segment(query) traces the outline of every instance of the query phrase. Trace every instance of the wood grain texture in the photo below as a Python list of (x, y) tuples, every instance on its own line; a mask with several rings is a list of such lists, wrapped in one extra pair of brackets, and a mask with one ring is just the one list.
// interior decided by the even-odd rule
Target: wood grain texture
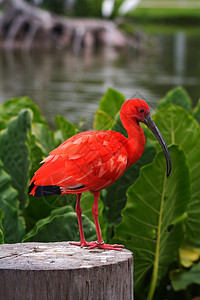
[(0, 245), (0, 300), (85, 300), (119, 300), (133, 300), (133, 259), (132, 254), (129, 250), (115, 251), (111, 250), (107, 251), (99, 249), (88, 249), (70, 245), (69, 242), (61, 242), (57, 243), (36, 243), (8, 244)]

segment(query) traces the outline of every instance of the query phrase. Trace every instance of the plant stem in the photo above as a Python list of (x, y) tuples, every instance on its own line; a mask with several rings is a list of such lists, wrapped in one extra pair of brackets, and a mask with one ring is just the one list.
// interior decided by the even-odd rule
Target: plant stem
[(149, 291), (147, 298), (147, 300), (152, 300), (155, 291), (157, 280), (158, 275), (159, 259), (160, 242), (161, 236), (161, 230), (162, 216), (164, 200), (165, 191), (166, 179), (166, 175), (164, 178), (163, 187), (163, 191), (161, 199), (161, 203), (160, 210), (158, 227), (157, 238), (156, 250), (154, 264), (153, 272), (152, 277), (151, 283)]

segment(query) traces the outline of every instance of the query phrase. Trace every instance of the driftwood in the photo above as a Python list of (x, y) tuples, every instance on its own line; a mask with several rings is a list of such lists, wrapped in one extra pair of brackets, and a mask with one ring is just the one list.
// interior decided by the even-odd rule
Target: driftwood
[(67, 242), (62, 242), (58, 243), (39, 243), (9, 244), (0, 245), (0, 300), (7, 300), (95, 300), (133, 300), (133, 261), (132, 254), (129, 250), (116, 251), (112, 250), (108, 251), (97, 249), (82, 249), (76, 246), (72, 246)]
[(2, 0), (2, 5), (4, 12), (0, 19), (0, 47), (8, 49), (17, 48), (29, 49), (32, 48), (56, 48), (60, 49), (65, 48), (72, 48), (76, 52), (85, 47), (93, 47), (101, 45), (117, 48), (123, 48), (127, 47), (138, 48), (138, 38), (127, 36), (118, 29), (114, 22), (100, 19), (76, 19), (57, 16), (39, 8), (29, 4), (23, 0)]

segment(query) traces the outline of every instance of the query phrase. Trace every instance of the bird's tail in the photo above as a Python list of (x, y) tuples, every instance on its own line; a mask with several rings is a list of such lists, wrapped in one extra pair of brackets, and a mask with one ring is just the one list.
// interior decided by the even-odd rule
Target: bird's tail
[(62, 193), (61, 188), (58, 186), (54, 185), (50, 185), (44, 186), (38, 185), (38, 186), (33, 183), (36, 181), (31, 181), (29, 188), (29, 194), (35, 196), (35, 197), (39, 197), (51, 195), (58, 195)]

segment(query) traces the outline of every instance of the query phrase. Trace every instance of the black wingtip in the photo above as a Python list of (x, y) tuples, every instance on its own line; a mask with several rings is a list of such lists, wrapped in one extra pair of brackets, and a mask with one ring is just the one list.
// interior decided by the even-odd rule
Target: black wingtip
[(50, 185), (48, 186), (37, 186), (35, 190), (35, 196), (38, 197), (46, 196), (55, 195), (60, 195), (61, 193), (61, 188), (58, 186)]
[(32, 182), (29, 187), (28, 193), (30, 194), (35, 186), (34, 182)]
[[(34, 193), (32, 194), (36, 197), (48, 196), (53, 195), (60, 195), (61, 193), (62, 192), (60, 187), (58, 186), (53, 185), (50, 185), (46, 186), (38, 186), (36, 187)], [(33, 181), (29, 187), (29, 193), (30, 195), (32, 191), (35, 186), (34, 182)]]

